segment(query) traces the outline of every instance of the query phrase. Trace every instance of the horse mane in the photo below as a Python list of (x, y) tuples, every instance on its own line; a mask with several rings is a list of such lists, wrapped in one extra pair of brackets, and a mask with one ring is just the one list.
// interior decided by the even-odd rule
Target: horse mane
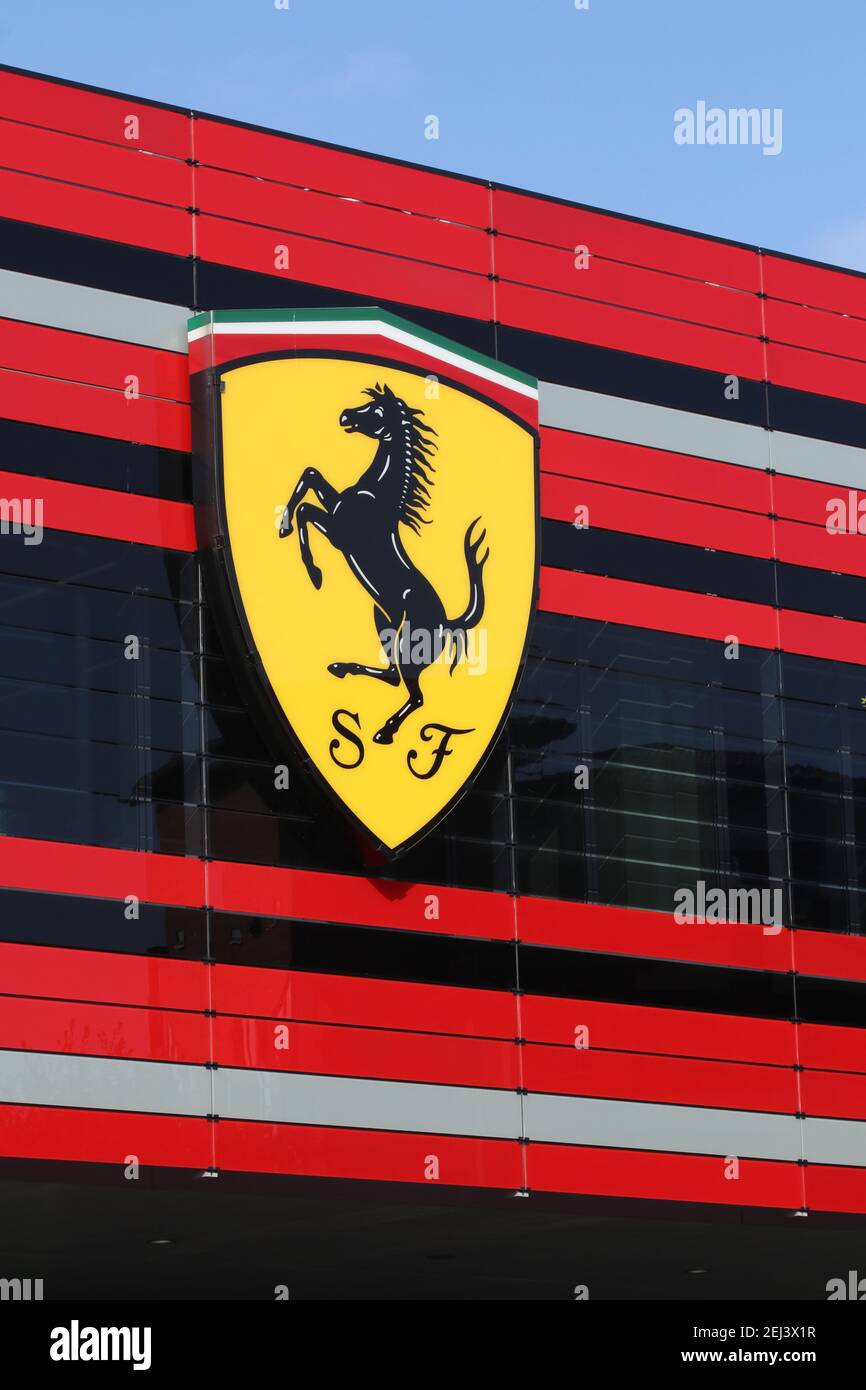
[(438, 447), (430, 436), (437, 434), (434, 428), (421, 421), (424, 411), (411, 408), (386, 385), (381, 386), (377, 383), (375, 387), (366, 389), (363, 393), (392, 411), (397, 410), (402, 435), (400, 461), (403, 476), (398, 508), (398, 519), (419, 535), (421, 525), (429, 525), (430, 521), (421, 514), (429, 506), (430, 494), (428, 485), (433, 486), (433, 478), (429, 475), (435, 471), (431, 456)]

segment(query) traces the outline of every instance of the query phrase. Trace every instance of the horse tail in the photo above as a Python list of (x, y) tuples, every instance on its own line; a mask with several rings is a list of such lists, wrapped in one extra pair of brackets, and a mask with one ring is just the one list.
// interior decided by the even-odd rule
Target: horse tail
[(480, 622), (483, 615), (485, 602), (483, 579), (483, 567), (489, 557), (489, 547), (480, 554), (486, 535), (486, 528), (473, 540), (472, 531), (481, 518), (477, 517), (468, 525), (464, 539), (464, 550), (470, 586), (469, 602), (462, 615), (448, 623), (448, 635), (452, 651), (450, 670), (452, 674), (460, 659), (465, 655), (468, 632)]

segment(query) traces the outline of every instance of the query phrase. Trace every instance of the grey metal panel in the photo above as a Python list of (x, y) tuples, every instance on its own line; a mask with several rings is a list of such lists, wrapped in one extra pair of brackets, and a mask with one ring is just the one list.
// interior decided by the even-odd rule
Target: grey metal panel
[(541, 424), (567, 430), (763, 469), (770, 467), (767, 433), (763, 428), (685, 411), (550, 383), (539, 382), (539, 411)]
[(537, 1141), (749, 1157), (795, 1161), (801, 1157), (799, 1121), (793, 1116), (648, 1103), (617, 1101), (533, 1093), (525, 1097), (526, 1137)]
[(277, 1072), (268, 1072), (220, 1067), (214, 1074), (216, 1113), (225, 1118), (345, 1127), (456, 1134), (517, 1139), (521, 1133), (520, 1096), (510, 1091)]
[(772, 465), (780, 473), (859, 488), (866, 487), (866, 450), (809, 437), (773, 431), (769, 433)]
[(183, 353), (187, 353), (187, 319), (190, 311), (182, 307), (7, 270), (0, 270), (0, 317), (4, 317)]
[(809, 1162), (849, 1166), (866, 1167), (866, 1122), (852, 1120), (830, 1119), (809, 1117), (803, 1121), (804, 1137), (804, 1156)]
[(0, 1051), (0, 1102), (191, 1115), (205, 1115), (211, 1112), (210, 1073), (204, 1066), (18, 1051)]

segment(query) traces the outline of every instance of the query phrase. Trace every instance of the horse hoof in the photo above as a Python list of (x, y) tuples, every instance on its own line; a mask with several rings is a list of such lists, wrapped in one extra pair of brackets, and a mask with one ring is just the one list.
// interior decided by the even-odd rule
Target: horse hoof
[(288, 525), (281, 525), (279, 531), (279, 538), (285, 538), (289, 536), (293, 533), (293, 526), (290, 522)]
[(387, 745), (393, 743), (393, 733), (385, 728), (378, 731), (373, 737), (373, 741), (374, 743)]
[(322, 572), (318, 567), (312, 566), (308, 571), (310, 579), (314, 587), (318, 590), (322, 587)]

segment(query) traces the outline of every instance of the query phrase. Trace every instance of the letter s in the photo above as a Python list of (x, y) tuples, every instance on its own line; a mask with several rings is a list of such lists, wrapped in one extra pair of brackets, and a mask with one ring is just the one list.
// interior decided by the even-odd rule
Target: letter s
[(352, 729), (345, 726), (341, 721), (340, 715), (350, 719), (360, 728), (360, 719), (358, 714), (342, 709), (337, 709), (332, 716), (332, 722), (334, 729), (351, 743), (357, 751), (357, 759), (352, 762), (343, 762), (337, 756), (337, 751), (340, 747), (340, 739), (333, 739), (329, 745), (329, 752), (332, 759), (337, 766), (349, 770), (356, 768), (360, 765), (364, 758), (365, 754), (364, 744), (358, 735)]

